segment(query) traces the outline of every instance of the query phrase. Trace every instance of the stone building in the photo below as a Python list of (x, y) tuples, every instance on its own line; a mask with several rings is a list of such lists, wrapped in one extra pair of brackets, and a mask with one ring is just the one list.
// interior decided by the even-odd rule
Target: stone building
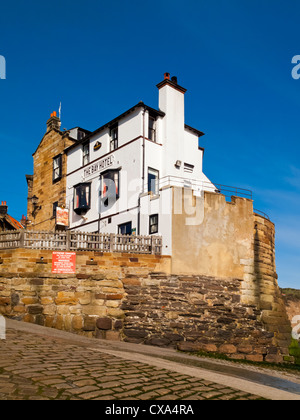
[(86, 135), (88, 131), (77, 127), (67, 131), (61, 131), (61, 122), (54, 111), (47, 122), (47, 130), (33, 155), (33, 175), (26, 175), (28, 189), (27, 210), (27, 229), (44, 230), (52, 230), (56, 229), (56, 208), (60, 206), (64, 207), (66, 200), (66, 156), (64, 152), (65, 149), (80, 140), (82, 136)]

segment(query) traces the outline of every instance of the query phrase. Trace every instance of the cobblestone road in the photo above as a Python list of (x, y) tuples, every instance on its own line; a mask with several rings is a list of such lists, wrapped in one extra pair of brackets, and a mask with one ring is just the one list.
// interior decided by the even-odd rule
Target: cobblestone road
[(73, 344), (63, 340), (9, 329), (6, 334), (6, 340), (0, 340), (0, 400), (88, 400), (93, 399), (104, 400), (253, 400), (262, 398), (226, 386), (153, 366), (147, 364), (119, 358), (101, 351), (96, 351), (77, 344)]

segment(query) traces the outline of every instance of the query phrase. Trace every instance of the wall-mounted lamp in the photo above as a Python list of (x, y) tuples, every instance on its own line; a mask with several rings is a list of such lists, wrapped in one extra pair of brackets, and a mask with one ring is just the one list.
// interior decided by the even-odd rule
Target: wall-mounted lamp
[(37, 211), (41, 209), (41, 205), (38, 205), (39, 199), (36, 195), (35, 195), (31, 197), (31, 201), (33, 206), (33, 214), (36, 214)]

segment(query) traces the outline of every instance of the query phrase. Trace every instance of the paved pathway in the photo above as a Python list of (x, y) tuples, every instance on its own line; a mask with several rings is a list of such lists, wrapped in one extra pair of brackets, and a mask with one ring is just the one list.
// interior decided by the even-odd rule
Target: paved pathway
[(157, 357), (156, 352), (147, 346), (143, 347), (143, 352), (147, 348), (148, 354), (137, 353), (132, 349), (141, 349), (141, 346), (127, 346), (123, 343), (100, 342), (45, 328), (13, 321), (7, 321), (6, 340), (0, 340), (0, 400), (53, 400), (173, 400), (252, 400), (265, 398), (276, 399), (300, 399), (300, 395), (277, 390), (262, 386), (242, 380), (231, 378), (199, 368)]

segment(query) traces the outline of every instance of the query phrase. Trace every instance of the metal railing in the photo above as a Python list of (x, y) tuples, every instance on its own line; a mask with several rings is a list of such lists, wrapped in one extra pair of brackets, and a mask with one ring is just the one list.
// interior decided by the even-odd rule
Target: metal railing
[(253, 209), (253, 212), (256, 213), (261, 216), (267, 219), (268, 220), (270, 220), (269, 216), (265, 213), (264, 212), (257, 209)]
[(21, 248), (45, 250), (95, 251), (104, 252), (118, 252), (142, 254), (156, 254), (160, 255), (162, 251), (162, 238), (159, 236), (151, 236), (129, 235), (97, 233), (92, 233), (75, 231), (57, 231), (53, 232), (26, 230), (20, 230), (18, 231), (0, 232), (0, 249), (8, 249)]
[(182, 187), (191, 189), (195, 191), (205, 191), (219, 193), (224, 195), (228, 199), (234, 196), (246, 198), (252, 200), (252, 190), (237, 187), (213, 183), (208, 181), (201, 180), (174, 176), (167, 176), (163, 177), (159, 180), (159, 187), (164, 188), (169, 186)]

